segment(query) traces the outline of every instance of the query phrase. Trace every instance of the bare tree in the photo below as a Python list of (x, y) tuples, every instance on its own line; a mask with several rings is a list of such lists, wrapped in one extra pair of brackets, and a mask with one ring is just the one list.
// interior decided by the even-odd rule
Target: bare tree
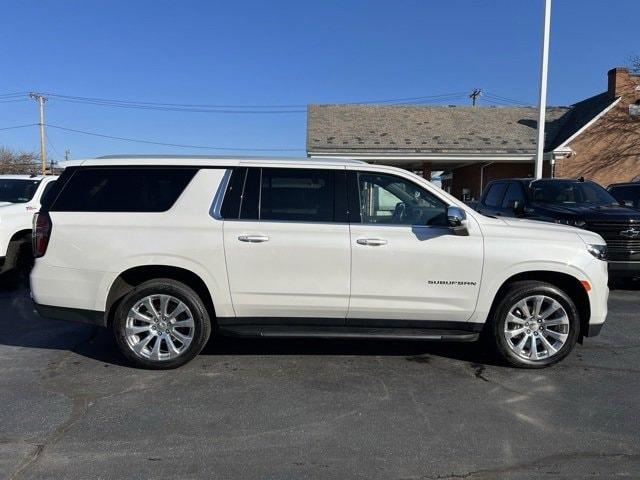
[(39, 158), (35, 153), (29, 152), (17, 152), (5, 147), (0, 146), (0, 174), (37, 174), (39, 171)]
[(632, 72), (638, 74), (640, 74), (640, 54), (636, 55), (632, 55), (629, 59), (629, 67)]

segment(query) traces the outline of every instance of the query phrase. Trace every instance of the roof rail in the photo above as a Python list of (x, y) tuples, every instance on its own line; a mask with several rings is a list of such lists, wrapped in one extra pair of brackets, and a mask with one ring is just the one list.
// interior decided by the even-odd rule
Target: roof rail
[(263, 156), (211, 155), (182, 155), (152, 154), (133, 154), (129, 155), (125, 154), (123, 155), (109, 155), (96, 157), (96, 160), (120, 160), (135, 159), (196, 160), (231, 160), (259, 162), (261, 161), (268, 162), (281, 162), (285, 163), (289, 162), (330, 163), (359, 164), (366, 164), (364, 161), (341, 156), (298, 157), (277, 157)]

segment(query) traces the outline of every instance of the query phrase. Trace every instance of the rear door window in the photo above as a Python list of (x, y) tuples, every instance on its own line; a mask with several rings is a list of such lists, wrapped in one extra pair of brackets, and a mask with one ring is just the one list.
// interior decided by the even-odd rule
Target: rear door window
[(315, 222), (333, 222), (335, 218), (335, 191), (334, 172), (330, 170), (296, 169), (262, 168), (260, 195), (260, 220)]
[(161, 212), (169, 210), (197, 172), (197, 168), (117, 167), (78, 168), (68, 180), (56, 198), (50, 210), (61, 212)]

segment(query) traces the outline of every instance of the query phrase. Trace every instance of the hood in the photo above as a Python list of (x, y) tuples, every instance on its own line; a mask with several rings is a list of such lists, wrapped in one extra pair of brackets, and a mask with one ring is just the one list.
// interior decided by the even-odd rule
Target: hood
[(500, 219), (510, 226), (524, 228), (532, 228), (541, 232), (548, 232), (552, 234), (560, 232), (578, 234), (582, 232), (583, 230), (576, 227), (566, 225), (527, 219), (511, 217), (500, 217)]
[(0, 202), (0, 207), (11, 205), (14, 205), (10, 202)]
[(505, 218), (501, 218), (508, 226), (532, 229), (532, 233), (535, 232), (535, 236), (547, 235), (560, 241), (568, 234), (579, 237), (585, 244), (595, 244), (602, 245), (606, 244), (605, 240), (597, 233), (579, 228), (566, 225), (516, 218)]
[(537, 213), (554, 216), (576, 217), (587, 222), (594, 221), (636, 221), (640, 222), (640, 211), (634, 209), (629, 207), (618, 205), (601, 205), (603, 206), (585, 204), (579, 205), (555, 205), (535, 203)]

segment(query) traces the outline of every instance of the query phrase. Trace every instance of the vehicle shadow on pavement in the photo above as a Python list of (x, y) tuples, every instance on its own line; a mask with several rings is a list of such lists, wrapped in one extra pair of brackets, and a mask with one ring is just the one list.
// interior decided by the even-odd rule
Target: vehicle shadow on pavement
[[(266, 355), (311, 356), (401, 356), (413, 361), (426, 363), (430, 355), (479, 364), (500, 365), (486, 352), (481, 343), (449, 343), (418, 341), (331, 339), (261, 339), (222, 337), (216, 336), (215, 331), (201, 354), (208, 356), (262, 356)], [(0, 289), (0, 345), (28, 348), (71, 351), (83, 356), (112, 365), (128, 366), (126, 359), (120, 354), (110, 329), (82, 324), (46, 319), (38, 315), (25, 287), (13, 289)]]

